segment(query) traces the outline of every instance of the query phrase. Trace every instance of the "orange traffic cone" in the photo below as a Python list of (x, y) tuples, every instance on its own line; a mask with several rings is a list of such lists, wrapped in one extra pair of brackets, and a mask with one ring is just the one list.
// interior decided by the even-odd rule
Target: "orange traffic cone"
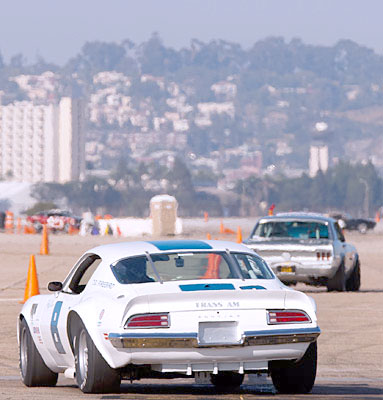
[(122, 236), (122, 233), (119, 226), (117, 224), (117, 229), (116, 227), (117, 232), (117, 236), (120, 237)]
[(205, 273), (201, 278), (204, 279), (219, 279), (219, 273), (221, 260), (221, 256), (217, 254), (209, 254), (208, 257), (208, 265), (207, 269)]
[(6, 211), (5, 224), (5, 229), (6, 233), (14, 234), (14, 216), (13, 212), (9, 211)]
[(208, 222), (209, 217), (208, 212), (205, 211), (204, 214), (204, 221), (207, 222)]
[(36, 269), (35, 258), (34, 254), (33, 253), (30, 257), (28, 272), (26, 285), (25, 289), (24, 300), (19, 303), (23, 304), (31, 297), (40, 294), (39, 289), (37, 273)]
[(238, 226), (237, 233), (237, 238), (236, 242), (238, 243), (242, 243), (242, 233), (241, 228), (242, 227)]
[(269, 207), (268, 214), (270, 216), (274, 215), (275, 205), (274, 203)]
[(79, 231), (74, 225), (70, 224), (69, 225), (68, 230), (68, 234), (70, 235), (74, 235), (79, 233)]
[(220, 226), (220, 233), (223, 234), (224, 232), (224, 227), (223, 222), (221, 219)]
[(207, 240), (211, 240), (211, 234), (209, 233), (207, 233), (206, 238), (207, 236)]
[(17, 233), (20, 234), (22, 233), (22, 222), (20, 217), (18, 217), (17, 220)]
[(47, 226), (45, 223), (43, 226), (42, 240), (40, 250), (40, 254), (43, 255), (48, 255), (49, 253), (49, 248), (48, 235)]

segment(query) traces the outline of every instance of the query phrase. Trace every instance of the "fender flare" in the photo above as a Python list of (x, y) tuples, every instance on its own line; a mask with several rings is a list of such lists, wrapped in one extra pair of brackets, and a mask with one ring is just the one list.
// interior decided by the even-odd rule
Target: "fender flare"
[(339, 255), (340, 259), (340, 260), (338, 264), (336, 269), (334, 271), (332, 275), (328, 277), (328, 279), (332, 279), (337, 273), (339, 269), (342, 265), (342, 264), (345, 265), (345, 255), (343, 252)]
[(17, 321), (17, 338), (18, 346), (20, 346), (20, 323), (23, 319), (25, 321), (31, 334), (31, 337), (35, 345), (37, 350), (42, 358), (44, 362), (51, 371), (58, 373), (63, 372), (61, 368), (58, 368), (56, 362), (52, 357), (49, 351), (45, 351), (41, 352), (40, 347), (41, 345), (37, 342), (34, 334), (32, 334), (32, 323), (30, 318), (27, 317), (30, 315), (30, 306), (27, 310), (23, 309), (18, 316)]
[(359, 254), (357, 253), (355, 253), (354, 262), (353, 269), (359, 264), (360, 267), (360, 261)]
[(71, 348), (74, 356), (75, 325), (77, 321), (83, 324), (97, 349), (101, 355), (111, 368), (117, 368), (113, 359), (113, 358), (108, 350), (105, 347), (106, 342), (104, 337), (99, 334), (99, 330), (97, 326), (97, 319), (95, 313), (89, 313), (89, 307), (88, 309), (86, 301), (70, 311), (67, 318), (67, 333)]
[(355, 253), (354, 261), (352, 266), (349, 271), (349, 273), (347, 277), (351, 276), (356, 267), (359, 265), (359, 269), (360, 267), (360, 261), (359, 254), (357, 253)]

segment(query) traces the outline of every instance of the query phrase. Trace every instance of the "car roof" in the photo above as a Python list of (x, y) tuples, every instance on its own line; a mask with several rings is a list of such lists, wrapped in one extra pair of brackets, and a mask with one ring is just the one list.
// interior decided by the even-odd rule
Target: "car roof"
[(275, 215), (262, 217), (260, 220), (284, 220), (288, 219), (307, 220), (311, 220), (327, 222), (332, 222), (336, 221), (333, 218), (324, 216), (324, 215), (319, 213), (303, 212), (288, 212), (286, 213), (278, 213)]
[(227, 249), (232, 252), (244, 252), (254, 254), (253, 250), (244, 245), (228, 241), (208, 240), (170, 240), (166, 241), (145, 241), (123, 242), (98, 246), (86, 252), (86, 254), (98, 254), (105, 262), (112, 263), (123, 258), (134, 256), (142, 255), (146, 253), (153, 254), (175, 252), (200, 251), (204, 252), (215, 251), (226, 251)]

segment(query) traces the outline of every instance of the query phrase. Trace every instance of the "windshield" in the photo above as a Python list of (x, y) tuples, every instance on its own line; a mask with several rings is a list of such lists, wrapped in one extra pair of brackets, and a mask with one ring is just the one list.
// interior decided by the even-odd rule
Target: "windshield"
[(220, 252), (208, 253), (186, 252), (188, 253), (154, 254), (150, 256), (155, 269), (146, 256), (132, 257), (120, 260), (111, 266), (113, 272), (118, 282), (125, 284), (136, 283), (154, 282), (160, 280), (164, 282), (169, 281), (194, 280), (197, 279), (272, 279), (273, 275), (264, 261), (259, 257), (243, 253), (233, 253), (229, 254)]
[(327, 223), (316, 221), (292, 221), (261, 221), (257, 226), (252, 237), (277, 238), (307, 239), (328, 239), (329, 235)]

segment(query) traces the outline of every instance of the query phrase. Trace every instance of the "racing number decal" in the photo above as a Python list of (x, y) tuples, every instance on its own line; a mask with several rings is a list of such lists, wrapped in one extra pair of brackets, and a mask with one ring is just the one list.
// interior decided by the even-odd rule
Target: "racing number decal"
[(66, 353), (63, 347), (60, 337), (58, 329), (58, 322), (60, 313), (62, 306), (63, 301), (57, 301), (54, 308), (52, 315), (51, 322), (51, 333), (53, 340), (55, 346), (59, 354), (64, 354)]

